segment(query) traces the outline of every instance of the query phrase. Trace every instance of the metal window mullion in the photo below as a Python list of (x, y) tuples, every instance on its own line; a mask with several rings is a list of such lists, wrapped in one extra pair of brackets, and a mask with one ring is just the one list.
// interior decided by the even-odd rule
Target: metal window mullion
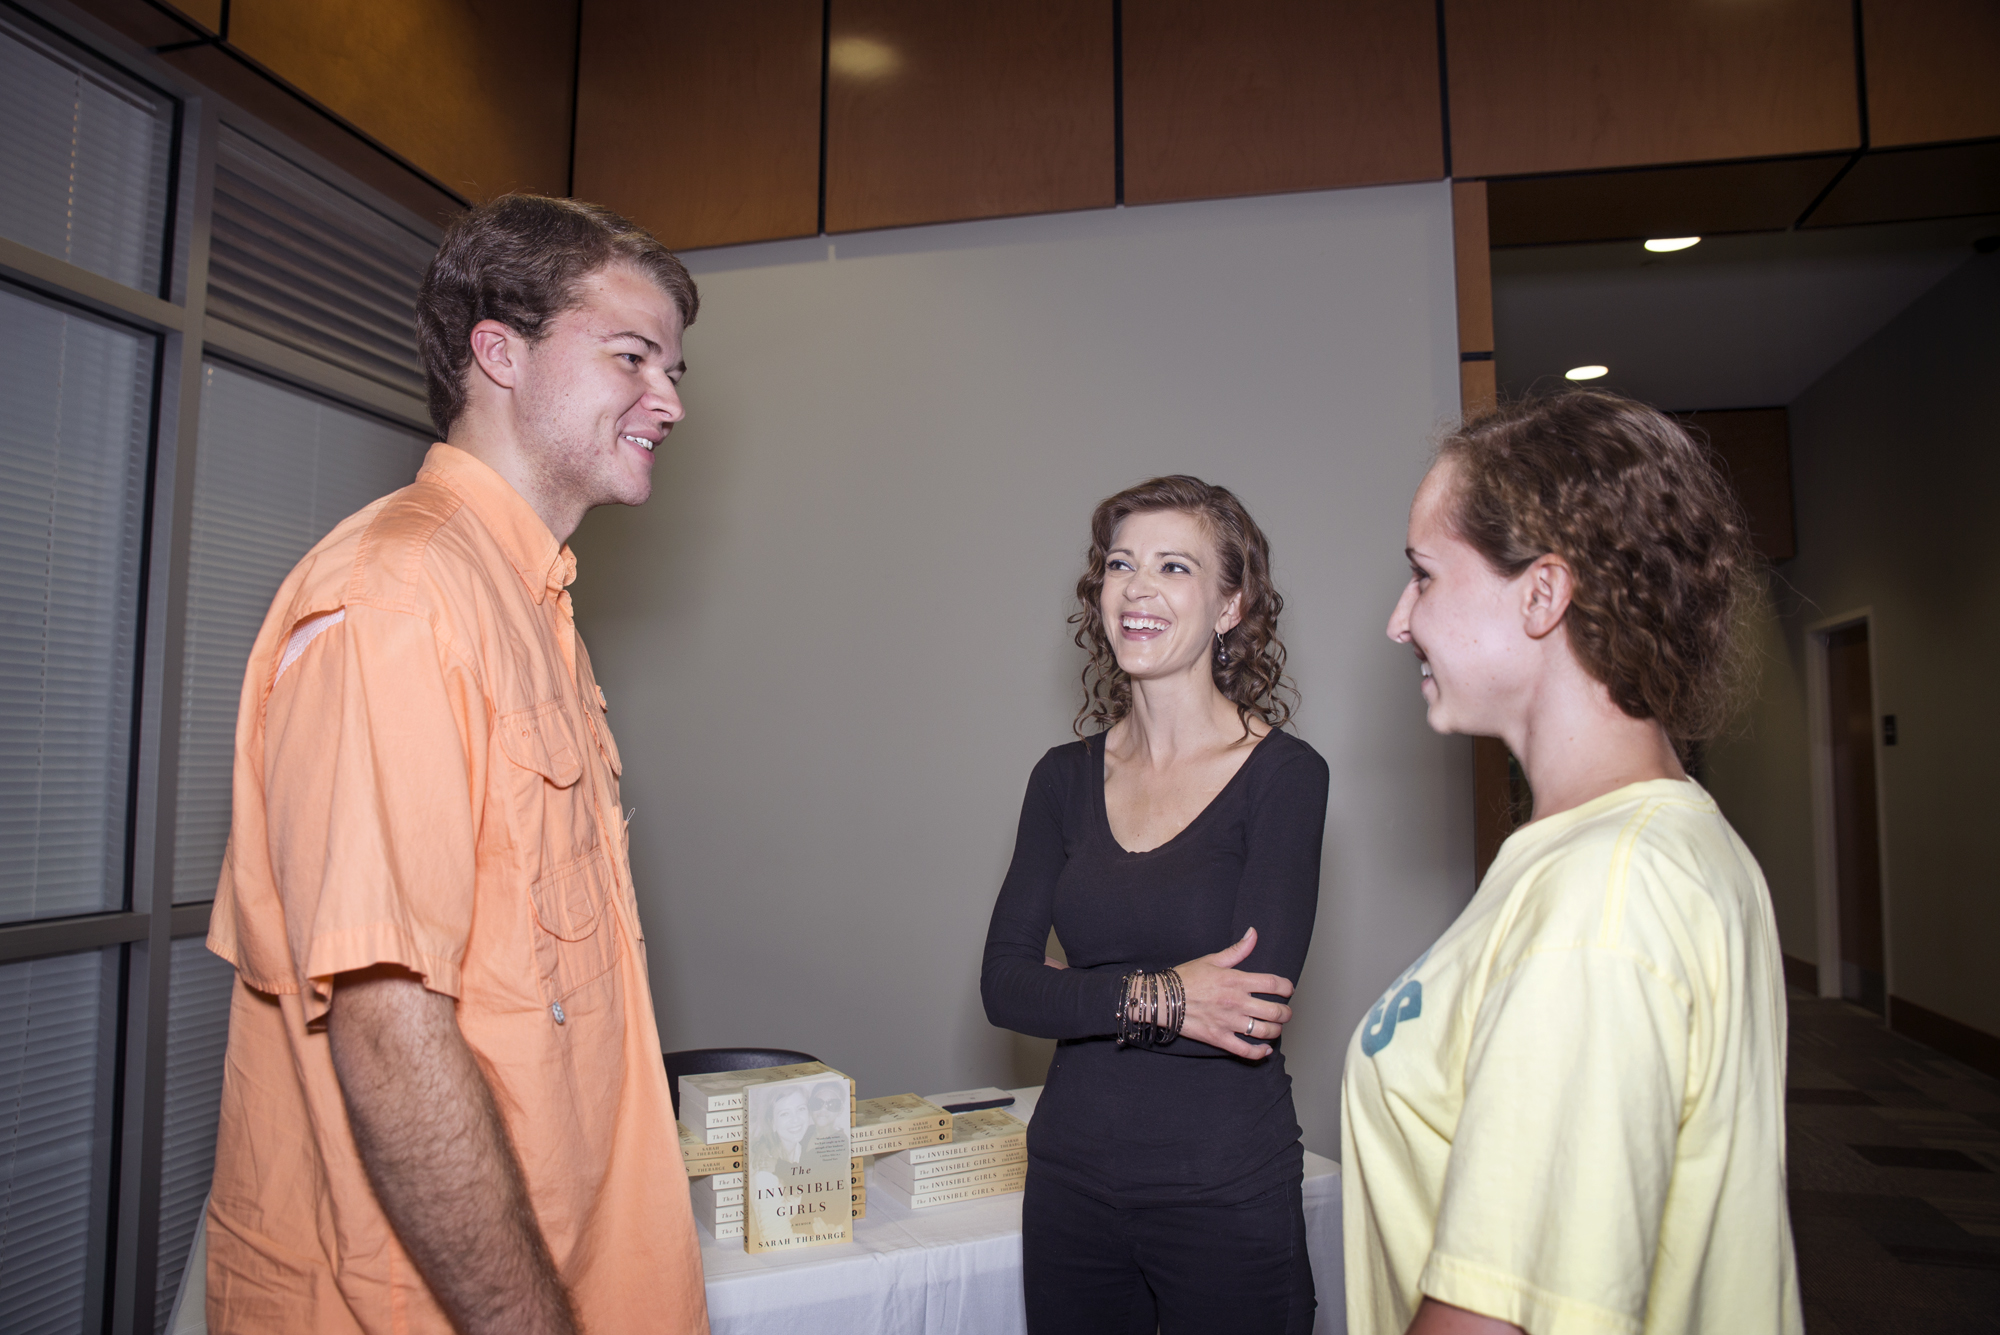
[(154, 1326), (171, 954), (178, 758), (190, 539), (202, 379), (202, 341), (218, 123), (213, 98), (190, 98), (185, 102), (174, 234), (178, 253), (169, 260), (185, 295), (181, 328), (163, 336), (151, 499), (152, 503), (133, 797), (131, 908), (147, 915), (147, 934), (130, 946), (126, 993), (124, 1060), (117, 1193), (117, 1232), (106, 1325), (112, 1335), (151, 1335)]

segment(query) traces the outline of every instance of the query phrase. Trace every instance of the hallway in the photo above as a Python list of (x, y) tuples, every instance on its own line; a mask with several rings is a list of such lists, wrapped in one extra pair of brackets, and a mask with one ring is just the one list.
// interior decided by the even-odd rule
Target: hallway
[(1844, 1002), (1824, 1000), (1795, 991), (1790, 996), (1789, 1187), (1808, 1331), (1815, 1335), (1943, 1335), (2000, 1331), (2000, 1083), (1884, 1028), (1878, 1016)]

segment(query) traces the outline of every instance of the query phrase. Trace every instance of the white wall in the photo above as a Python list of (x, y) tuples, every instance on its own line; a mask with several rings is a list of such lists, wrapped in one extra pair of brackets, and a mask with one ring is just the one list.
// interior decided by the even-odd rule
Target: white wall
[(1438, 184), (982, 222), (695, 253), (704, 311), (687, 339), (689, 419), (664, 448), (647, 508), (596, 513), (579, 533), (579, 613), (624, 755), (633, 856), (664, 1043), (670, 1048), (754, 1043), (804, 1049), (848, 1071), (871, 1094), (1039, 1081), (1047, 1049), (990, 1028), (976, 992), (985, 924), (1008, 860), (1024, 781), (1043, 750), (1069, 739), (1081, 659), (1066, 624), (1095, 501), (1148, 475), (1187, 470), (1235, 489), (1270, 534), (1287, 611), (1281, 628), (1306, 702), (1297, 726), (1333, 769), (1320, 920), (1287, 1046), (1309, 1147), (1337, 1150), (1339, 1062), (1348, 1033), (1377, 993), (1452, 917), (1471, 891), (1469, 746), (1424, 728), (1413, 661), (1380, 631), (1403, 580), (1402, 526), (1434, 429), (1454, 413), (1457, 387), (1448, 193)]
[(1877, 750), (1882, 798), (1889, 989), (1894, 995), (1993, 1035), (2000, 1035), (2000, 981), (1992, 957), (2000, 932), (2000, 881), (1990, 841), (2000, 717), (1992, 682), (2000, 651), (2000, 551), (1992, 537), (2000, 479), (2000, 429), (1992, 410), (1994, 367), (2000, 364), (2000, 256), (1973, 256), (1790, 404), (1799, 556), (1782, 568), (1763, 693), (1744, 739), (1711, 751), (1708, 776), (1719, 801), (1769, 873), (1786, 953), (1828, 967), (1817, 953), (1804, 687), (1804, 635), (1812, 623), (1868, 608), (1878, 710), (1898, 716), (1899, 745)]

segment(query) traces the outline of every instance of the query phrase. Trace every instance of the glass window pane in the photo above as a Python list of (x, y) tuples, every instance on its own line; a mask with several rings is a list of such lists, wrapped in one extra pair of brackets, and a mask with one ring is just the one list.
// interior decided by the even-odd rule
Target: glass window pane
[(140, 555), (154, 353), (154, 339), (0, 287), (0, 921), (118, 909), (124, 902), (124, 850)]
[(205, 369), (191, 542), (176, 839), (175, 903), (212, 899), (228, 832), (234, 736), (243, 672), (256, 634), (282, 579), (311, 546), (345, 516), (413, 480), (429, 442), (424, 436), (213, 361)]
[(230, 965), (207, 950), (202, 938), (173, 941), (170, 981), (155, 1317), (156, 1330), (165, 1331), (212, 1178), (231, 995), (235, 974)]
[(0, 13), (0, 235), (149, 293), (159, 291), (167, 211), (173, 104), (166, 96), (116, 72), (30, 22)]
[(415, 309), (422, 278), (436, 249), (434, 243), (226, 124), (220, 127), (211, 234), (207, 317), (232, 323), (421, 399), (426, 395), (416, 347)]
[(0, 1259), (0, 1326), (11, 1332), (75, 1332), (87, 1327), (84, 1312), (92, 1254), (93, 1214), (102, 1194), (93, 1179), (107, 1160), (100, 1139), (100, 1051), (109, 1052), (116, 1007), (117, 950), (113, 949), (0, 965)]

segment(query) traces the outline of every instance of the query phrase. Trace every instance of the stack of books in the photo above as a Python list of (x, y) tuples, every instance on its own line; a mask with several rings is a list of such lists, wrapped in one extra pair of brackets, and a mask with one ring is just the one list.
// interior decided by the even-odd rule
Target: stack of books
[(898, 1203), (914, 1209), (1022, 1191), (1027, 1168), (1026, 1125), (1003, 1111), (991, 1109), (953, 1115), (950, 1142), (916, 1147), (875, 1159), (874, 1171), (877, 1186)]
[(866, 1217), (866, 1199), (865, 1166), (868, 1161), (864, 1157), (857, 1155), (851, 1158), (850, 1187), (852, 1217), (858, 1220)]
[(741, 1170), (695, 1178), (691, 1184), (694, 1212), (697, 1222), (717, 1239), (743, 1238), (745, 1231), (744, 1219), (745, 1175)]
[(853, 1104), (854, 1082), (826, 1065), (817, 1061), (783, 1066), (690, 1075), (679, 1077), (680, 1121), (709, 1145), (743, 1142), (745, 1138), (746, 1108), (745, 1089), (754, 1084), (815, 1075), (848, 1081), (851, 1109)]
[(921, 1146), (950, 1143), (953, 1137), (952, 1115), (913, 1094), (883, 1096), (854, 1104), (852, 1135), (853, 1154), (860, 1156), (882, 1156)]
[(691, 1179), (712, 1174), (738, 1172), (742, 1171), (745, 1147), (740, 1134), (734, 1140), (708, 1143), (703, 1135), (696, 1133), (683, 1122), (678, 1122), (677, 1128), (687, 1174)]

